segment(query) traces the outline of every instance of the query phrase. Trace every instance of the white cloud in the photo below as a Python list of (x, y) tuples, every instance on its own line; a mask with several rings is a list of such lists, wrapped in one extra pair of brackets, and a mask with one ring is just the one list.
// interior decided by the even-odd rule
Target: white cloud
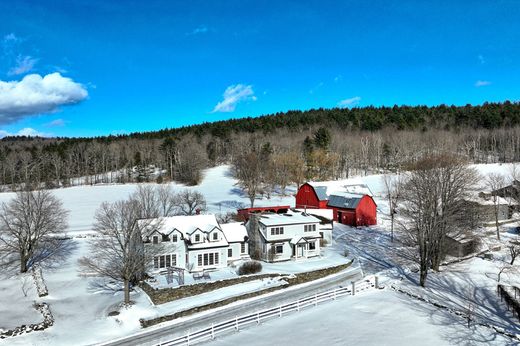
[(0, 81), (0, 124), (6, 124), (15, 122), (23, 118), (33, 115), (56, 112), (60, 106), (65, 105), (75, 104), (80, 102), (87, 98), (88, 93), (84, 86), (75, 82), (71, 79), (63, 76), (59, 73), (52, 73), (43, 77), (37, 74), (26, 75), (21, 81)]
[(185, 34), (187, 35), (191, 35), (204, 34), (208, 32), (209, 30), (209, 28), (205, 25), (200, 25), (192, 31)]
[(0, 138), (2, 138), (8, 136), (18, 136), (39, 137), (48, 137), (52, 136), (52, 134), (41, 132), (36, 130), (32, 128), (24, 128), (14, 133), (9, 132), (4, 130), (0, 130)]
[(482, 80), (477, 80), (474, 85), (476, 86), (474, 87), (479, 87), (488, 86), (492, 83), (490, 81)]
[(249, 100), (256, 101), (256, 97), (253, 90), (252, 85), (235, 84), (227, 87), (223, 95), (223, 100), (218, 103), (214, 108), (212, 112), (233, 112), (239, 102), (247, 101)]
[(358, 105), (361, 100), (361, 97), (357, 96), (354, 97), (342, 100), (338, 102), (337, 106), (341, 108), (345, 108), (352, 107)]
[(52, 121), (43, 125), (46, 127), (60, 127), (65, 126), (66, 122), (62, 119), (56, 119)]
[(480, 54), (478, 55), (478, 59), (480, 63), (481, 64), (485, 64), (486, 61), (485, 60), (484, 56)]
[(338, 75), (334, 78), (334, 82), (337, 83), (343, 80), (343, 76), (341, 74), (339, 75)]
[(16, 60), (16, 65), (9, 70), (7, 74), (10, 76), (13, 75), (18, 75), (26, 73), (31, 71), (34, 67), (38, 60), (38, 59), (34, 58), (30, 56), (23, 56), (19, 55)]

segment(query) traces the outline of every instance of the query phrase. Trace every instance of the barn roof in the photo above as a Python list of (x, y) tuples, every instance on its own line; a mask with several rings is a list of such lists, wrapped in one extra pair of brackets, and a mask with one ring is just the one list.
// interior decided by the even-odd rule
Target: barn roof
[(316, 193), (319, 200), (321, 201), (326, 200), (328, 199), (327, 190), (327, 186), (316, 186), (312, 185)]
[(335, 195), (347, 193), (373, 196), (372, 192), (368, 185), (363, 182), (360, 178), (352, 178), (347, 180), (341, 181), (306, 182), (315, 189), (318, 199), (321, 201), (328, 200), (331, 195)]
[(341, 194), (335, 194), (330, 196), (329, 199), (328, 206), (337, 207), (337, 208), (354, 209), (356, 208), (363, 197), (364, 195), (355, 194), (347, 193), (343, 193)]

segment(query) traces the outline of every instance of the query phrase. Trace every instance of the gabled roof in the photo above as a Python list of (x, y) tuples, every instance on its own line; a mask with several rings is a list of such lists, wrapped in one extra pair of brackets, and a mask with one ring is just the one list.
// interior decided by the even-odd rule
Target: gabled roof
[(244, 242), (247, 237), (248, 236), (246, 227), (242, 223), (238, 222), (233, 222), (235, 223), (222, 224), (221, 227), (225, 237), (226, 238), (228, 242)]
[(140, 222), (149, 222), (148, 228), (151, 233), (156, 230), (161, 233), (167, 235), (177, 229), (185, 238), (198, 229), (207, 234), (216, 228), (221, 230), (220, 226), (217, 221), (214, 215), (192, 215), (188, 216), (180, 216), (164, 217), (146, 220), (140, 220)]
[(306, 183), (314, 188), (318, 198), (321, 201), (328, 200), (331, 195), (347, 193), (365, 195), (373, 196), (372, 192), (368, 185), (363, 182), (360, 178), (351, 178), (346, 180), (338, 181), (308, 182)]
[(339, 194), (331, 195), (329, 199), (328, 206), (340, 208), (351, 209), (355, 209), (359, 204), (359, 203), (364, 196), (364, 195), (355, 194), (347, 193), (342, 193), (344, 194)]

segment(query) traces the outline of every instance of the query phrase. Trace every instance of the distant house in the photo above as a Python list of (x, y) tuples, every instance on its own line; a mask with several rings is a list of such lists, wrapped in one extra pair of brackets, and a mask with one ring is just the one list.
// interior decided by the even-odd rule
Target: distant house
[(368, 186), (362, 183), (357, 183), (340, 185), (336, 182), (323, 182), (319, 183), (313, 182), (309, 182), (302, 185), (299, 189), (296, 195), (296, 208), (305, 210), (309, 209), (309, 212), (314, 209), (333, 209), (333, 221), (353, 226), (364, 226), (377, 224), (377, 206), (372, 197), (372, 194)]
[(191, 216), (177, 216), (139, 221), (148, 223), (147, 227), (149, 231), (143, 235), (144, 246), (156, 246), (161, 252), (153, 257), (153, 268), (158, 271), (170, 267), (183, 268), (190, 272), (226, 267), (230, 261), (249, 257), (247, 230), (242, 223), (219, 224), (214, 215), (193, 215)]
[(252, 214), (246, 225), (249, 236), (251, 249), (250, 254), (264, 261), (272, 262), (306, 258), (320, 255), (320, 219), (305, 213), (289, 211), (288, 213), (282, 214), (269, 213), (263, 214)]
[[(489, 193), (484, 193), (482, 192), (478, 194), (474, 194), (465, 201), (468, 205), (468, 207), (474, 208), (476, 217), (476, 223), (489, 223), (495, 221), (495, 204), (494, 197)], [(509, 220), (512, 216), (513, 209), (516, 203), (512, 204), (511, 200), (496, 196), (496, 200), (498, 215), (498, 221)]]
[(463, 257), (478, 251), (479, 243), (480, 245), (478, 238), (469, 236), (461, 235), (462, 236), (452, 237), (447, 236), (444, 241), (445, 248), (446, 254), (455, 257)]

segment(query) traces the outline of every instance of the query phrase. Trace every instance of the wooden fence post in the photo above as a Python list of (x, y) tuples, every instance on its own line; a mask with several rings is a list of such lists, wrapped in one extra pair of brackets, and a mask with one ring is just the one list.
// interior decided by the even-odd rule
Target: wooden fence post
[(375, 276), (375, 288), (378, 289), (379, 288), (378, 277), (379, 276)]
[(352, 294), (354, 297), (355, 293), (355, 288), (356, 284), (353, 280), (352, 283)]
[(236, 316), (235, 321), (235, 328), (237, 332), (239, 330), (238, 317), (239, 316)]

